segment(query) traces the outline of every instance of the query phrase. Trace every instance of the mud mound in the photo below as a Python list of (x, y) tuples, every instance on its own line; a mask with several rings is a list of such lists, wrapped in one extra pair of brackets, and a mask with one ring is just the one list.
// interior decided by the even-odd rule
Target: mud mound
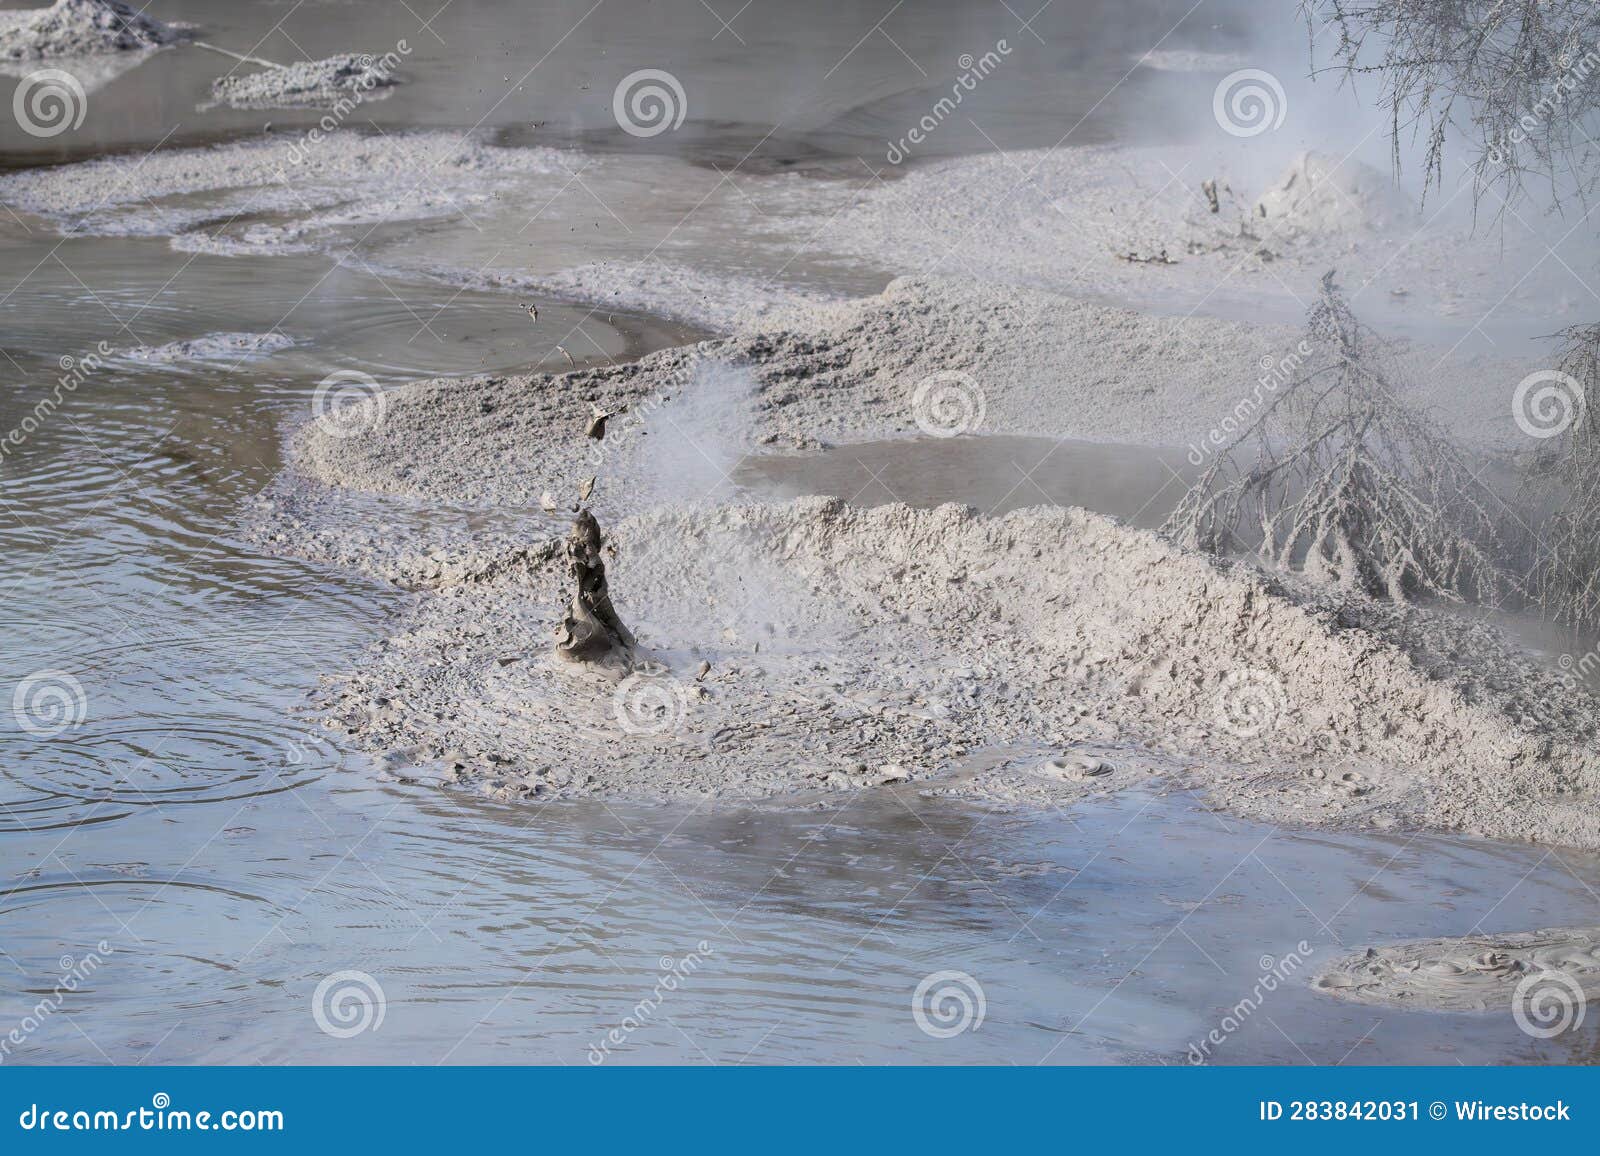
[(192, 36), (193, 26), (182, 24), (165, 24), (115, 0), (60, 0), (45, 9), (0, 13), (0, 59), (24, 60), (93, 55), (144, 50), (182, 42)]
[(1547, 1023), (1554, 1027), (1565, 1010), (1567, 1022), (1559, 1027), (1570, 1027), (1573, 1008), (1600, 997), (1600, 928), (1562, 928), (1515, 934), (1426, 940), (1370, 949), (1335, 962), (1312, 982), (1317, 990), (1352, 1001), (1385, 1006), (1442, 1011), (1513, 1010), (1535, 1028)]
[(1278, 236), (1284, 240), (1297, 233), (1328, 239), (1367, 231), (1382, 231), (1417, 224), (1417, 208), (1397, 189), (1392, 178), (1356, 160), (1310, 151), (1299, 154), (1272, 186), (1256, 202), (1258, 216), (1279, 226)]
[(226, 75), (213, 82), (212, 95), (216, 102), (243, 109), (330, 107), (349, 94), (359, 92), (366, 94), (395, 86), (398, 82), (391, 72), (378, 66), (371, 54), (345, 53), (317, 61), (304, 61), (251, 73)]
[[(610, 526), (612, 595), (642, 643), (636, 674), (614, 684), (555, 660), (549, 647), (567, 595), (557, 546), (441, 562), (410, 629), (380, 646), (366, 665), (328, 690), (327, 710), (360, 744), (403, 763), (445, 763), (451, 776), (508, 796), (579, 793), (755, 796), (890, 783), (1004, 799), (1042, 799), (1124, 786), (1156, 775), (1206, 789), (1221, 806), (1273, 819), (1336, 825), (1411, 825), (1600, 847), (1597, 762), (1588, 752), (1600, 722), (1595, 700), (1569, 693), (1486, 630), (1414, 610), (1372, 607), (1370, 616), (1197, 555), (1083, 510), (1025, 510), (994, 520), (957, 507), (854, 509), (834, 500), (806, 499), (788, 505), (657, 510)], [(1531, 701), (1563, 703), (1540, 718), (1526, 712)]]

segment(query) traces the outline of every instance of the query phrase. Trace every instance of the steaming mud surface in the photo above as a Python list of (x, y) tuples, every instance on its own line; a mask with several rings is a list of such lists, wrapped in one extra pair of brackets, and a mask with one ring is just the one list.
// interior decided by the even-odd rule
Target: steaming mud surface
[[(1155, 437), (1220, 408), (1220, 366), (1256, 366), (1282, 339), (1275, 331), (1211, 323), (1176, 333), (1147, 317), (1047, 295), (900, 280), (878, 299), (797, 311), (729, 339), (569, 375), (425, 381), (363, 400), (339, 419), (302, 426), (291, 447), (300, 481), (287, 481), (259, 511), (264, 540), (430, 591), (407, 628), (324, 700), (333, 717), (371, 751), (512, 797), (599, 793), (751, 797), (896, 784), (1016, 801), (1074, 797), (1160, 777), (1201, 787), (1233, 811), (1317, 825), (1428, 828), (1593, 847), (1600, 844), (1592, 742), (1600, 725), (1598, 706), (1481, 622), (1328, 594), (1179, 550), (1146, 533), (1082, 511), (1016, 510), (1002, 518), (895, 504), (866, 510), (811, 500), (770, 507), (729, 507), (753, 449), (915, 433), (930, 422), (957, 420), (995, 430)], [(613, 596), (644, 642), (649, 673), (614, 685), (553, 663), (547, 642), (564, 599), (557, 516), (537, 510), (546, 494), (567, 506), (585, 475), (600, 476), (594, 504), (611, 532)], [(412, 521), (430, 503), (487, 516), (441, 518), (421, 533), (382, 531), (374, 510)], [(580, 436), (594, 410), (618, 413), (603, 444)], [(955, 396), (920, 409), (915, 392), (930, 376)], [(1135, 515), (1168, 490), (1149, 473)], [(1147, 460), (1180, 486), (1184, 475), (1156, 454)], [(1078, 505), (1097, 491), (1089, 485), (1055, 500)]]
[[(235, 259), (172, 253), (159, 239), (74, 237), (11, 300), (13, 324), (42, 348), (10, 351), (31, 381), (53, 381), (60, 349), (165, 344), (211, 333), (288, 331), (297, 345), (240, 361), (147, 364), (115, 357), (68, 401), (62, 416), (6, 460), (6, 686), (45, 668), (73, 672), (88, 695), (84, 725), (49, 739), (1, 730), (6, 956), (0, 1013), (20, 1024), (58, 980), (64, 954), (80, 962), (104, 940), (112, 949), (88, 983), (7, 1058), (32, 1063), (390, 1062), (398, 1049), (430, 1063), (587, 1062), (590, 1047), (631, 1013), (667, 958), (681, 960), (703, 940), (713, 949), (661, 1019), (634, 1034), (607, 1062), (1178, 1062), (1252, 985), (1262, 958), (1313, 946), (1299, 977), (1351, 944), (1466, 930), (1498, 909), (1508, 879), (1519, 878), (1519, 918), (1545, 925), (1582, 923), (1600, 874), (1592, 856), (1538, 849), (1372, 831), (1298, 833), (1233, 818), (1180, 791), (1108, 790), (1124, 771), (1093, 777), (1060, 749), (1016, 744), (980, 755), (1022, 767), (1062, 760), (1042, 788), (1085, 798), (1068, 813), (930, 795), (928, 782), (845, 790), (821, 781), (762, 809), (682, 799), (666, 806), (587, 798), (508, 804), (415, 781), (416, 769), (383, 768), (301, 709), (318, 672), (357, 671), (418, 609), (391, 585), (260, 549), (237, 534), (236, 518), (279, 470), (279, 430), (310, 415), (316, 386), (332, 365), (362, 370), (392, 389), (406, 371), (454, 374), (552, 364), (549, 340), (506, 298), (387, 279), (297, 256), (278, 258), (248, 299), (229, 293)], [(1534, 1042), (1506, 1016), (1443, 1021), (1324, 998), (1296, 982), (1212, 1055), (1220, 1063), (1364, 1060), (1403, 1063), (1463, 1058), (1555, 1062), (1593, 1049), (1592, 1033)], [(982, 1030), (939, 1041), (918, 1030), (909, 1008), (917, 982), (938, 967), (979, 977), (989, 1006)], [(308, 1012), (320, 981), (346, 966), (373, 974), (388, 996), (383, 1030), (339, 1040), (320, 1032)], [(590, 329), (619, 362), (697, 335), (619, 313), (617, 329)], [(419, 504), (403, 512), (424, 527), (457, 518), (462, 535), (487, 534), (493, 511)], [(909, 478), (919, 440), (900, 440), (867, 459), (887, 479)], [(648, 427), (675, 471), (699, 458), (660, 416)], [(739, 479), (742, 436), (722, 447), (681, 411), (675, 416)], [(22, 268), (38, 265), (58, 239), (5, 236)], [(977, 452), (969, 440), (943, 439), (926, 460), (940, 466)], [(24, 391), (0, 394), (7, 429), (38, 400)], [(665, 593), (670, 579), (633, 566), (638, 580)], [(117, 328), (90, 291), (127, 318), (132, 335)], [(365, 495), (396, 518), (401, 495)], [(908, 688), (879, 700), (893, 719)], [(731, 682), (719, 668), (709, 688), (726, 696)], [(533, 615), (513, 582), (506, 603)], [(939, 678), (983, 687), (977, 671)], [(816, 469), (850, 460), (813, 452)], [(451, 623), (442, 607), (417, 626)]]
[[(946, 158), (893, 169), (866, 181), (823, 166), (814, 173), (707, 168), (670, 157), (592, 155), (562, 143), (528, 145), (528, 135), (415, 131), (367, 135), (349, 126), (314, 140), (293, 131), (201, 148), (163, 148), (135, 166), (115, 157), (0, 176), (0, 192), (10, 204), (44, 215), (68, 230), (159, 236), (185, 251), (270, 255), (318, 250), (342, 254), (358, 242), (368, 264), (454, 283), (642, 310), (727, 330), (800, 303), (880, 289), (891, 273), (932, 275), (984, 286), (1002, 284), (1142, 307), (1164, 317), (1174, 332), (1222, 317), (1295, 326), (1327, 271), (1336, 270), (1360, 313), (1437, 346), (1422, 378), (1444, 382), (1440, 352), (1497, 350), (1507, 360), (1538, 356), (1532, 341), (1580, 315), (1586, 286), (1550, 254), (1577, 245), (1571, 226), (1511, 216), (1489, 237), (1453, 197), (1431, 206), (1354, 156), (1253, 148), (1237, 141), (1197, 146), (1100, 145)], [(554, 227), (548, 245), (517, 243), (535, 219)], [(230, 77), (229, 85), (266, 84), (290, 69)], [(408, 221), (435, 221), (425, 238), (394, 226)], [(1474, 399), (1475, 391), (1455, 389), (1447, 400)], [(1216, 189), (1215, 212), (1202, 185)]]

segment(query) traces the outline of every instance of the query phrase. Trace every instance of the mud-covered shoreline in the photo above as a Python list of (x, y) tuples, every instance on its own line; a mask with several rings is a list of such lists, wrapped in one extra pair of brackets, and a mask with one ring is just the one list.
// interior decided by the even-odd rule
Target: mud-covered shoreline
[[(723, 339), (567, 375), (438, 379), (368, 397), (333, 424), (310, 422), (291, 434), (292, 471), (257, 513), (256, 532), (277, 549), (352, 566), (421, 592), (406, 625), (324, 695), (326, 715), (407, 774), (427, 769), (509, 798), (601, 794), (746, 799), (881, 786), (958, 793), (999, 801), (1050, 802), (1164, 777), (1233, 812), (1297, 824), (1453, 831), (1587, 847), (1600, 846), (1592, 739), (1600, 729), (1598, 704), (1482, 622), (1330, 592), (1194, 553), (1087, 511), (1035, 508), (992, 519), (956, 507), (859, 509), (814, 498), (763, 507), (737, 504), (726, 473), (744, 453), (885, 436), (1026, 431), (1136, 441), (1196, 430), (1290, 334), (1199, 320), (1179, 334), (1140, 315), (1041, 294), (910, 279), (869, 300), (801, 308)], [(550, 657), (551, 636), (567, 595), (558, 541), (581, 479), (598, 478), (590, 503), (608, 530), (613, 595), (642, 640), (633, 682), (565, 668)], [(596, 409), (617, 413), (603, 442), (582, 435)], [(644, 693), (648, 719), (625, 722), (631, 693)], [(929, 379), (952, 395), (931, 406), (917, 394)], [(1453, 417), (1470, 431), (1479, 417), (1458, 406)]]

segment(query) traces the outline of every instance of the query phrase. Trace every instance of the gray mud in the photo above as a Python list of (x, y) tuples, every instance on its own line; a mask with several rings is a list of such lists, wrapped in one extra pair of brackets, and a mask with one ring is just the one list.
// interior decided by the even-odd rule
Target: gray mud
[[(511, 797), (581, 794), (760, 797), (878, 785), (1035, 803), (1160, 778), (1205, 790), (1216, 806), (1285, 823), (1445, 830), (1600, 848), (1600, 705), (1481, 622), (1326, 592), (1180, 549), (1151, 534), (1078, 509), (1031, 508), (992, 518), (955, 507), (856, 509), (833, 499), (741, 507), (734, 473), (752, 452), (811, 450), (833, 441), (968, 433), (1097, 436), (1152, 443), (1215, 418), (1283, 339), (1276, 331), (1199, 319), (1176, 323), (1044, 294), (899, 280), (879, 299), (806, 308), (725, 339), (568, 374), (420, 381), (364, 399), (334, 424), (309, 423), (291, 437), (292, 471), (259, 508), (255, 532), (277, 549), (354, 567), (420, 591), (409, 624), (324, 697), (326, 714), (370, 751)], [(582, 478), (600, 478), (590, 504), (606, 529), (612, 597), (641, 642), (631, 674), (571, 668), (550, 654), (569, 591), (560, 542)], [(594, 409), (615, 413), (603, 443), (583, 437)]]
[(330, 108), (352, 93), (361, 93), (365, 100), (382, 98), (398, 81), (392, 74), (379, 67), (371, 54), (342, 53), (325, 59), (300, 62), (254, 72), (231, 74), (217, 79), (212, 86), (213, 99), (218, 103), (241, 109), (298, 108)]
[(1474, 1011), (1515, 1009), (1538, 1030), (1540, 1022), (1567, 1015), (1562, 1031), (1574, 1026), (1571, 1018), (1586, 1002), (1600, 997), (1600, 928), (1556, 928), (1525, 933), (1422, 940), (1366, 950), (1338, 960), (1315, 978), (1315, 989), (1347, 1000), (1383, 1006), (1440, 1011)]
[(144, 51), (182, 42), (193, 37), (192, 25), (163, 23), (128, 5), (110, 0), (60, 0), (46, 8), (0, 13), (0, 59), (19, 61)]
[(139, 362), (169, 364), (212, 361), (238, 361), (268, 354), (293, 347), (294, 339), (281, 333), (216, 333), (197, 338), (175, 341), (159, 346), (137, 346), (124, 351), (124, 356)]
[[(641, 642), (635, 674), (607, 676), (558, 662), (549, 652), (569, 590), (559, 543), (421, 560), (410, 579), (428, 592), (406, 628), (327, 694), (330, 716), (367, 748), (418, 766), (444, 760), (449, 776), (501, 795), (598, 794), (760, 797), (795, 791), (900, 783), (1006, 801), (1039, 801), (1125, 786), (1158, 775), (1207, 790), (1218, 806), (1275, 820), (1337, 826), (1420, 827), (1600, 847), (1593, 743), (1600, 715), (1588, 696), (1561, 696), (1559, 680), (1523, 658), (1493, 630), (1418, 610), (1336, 600), (1202, 557), (1083, 510), (1031, 509), (992, 519), (951, 505), (920, 512), (896, 504), (860, 511), (833, 499), (802, 499), (784, 506), (662, 508), (610, 526), (612, 597)], [(966, 759), (1002, 749), (1038, 752), (975, 769)], [(1078, 757), (1107, 761), (1106, 773), (1087, 774)]]

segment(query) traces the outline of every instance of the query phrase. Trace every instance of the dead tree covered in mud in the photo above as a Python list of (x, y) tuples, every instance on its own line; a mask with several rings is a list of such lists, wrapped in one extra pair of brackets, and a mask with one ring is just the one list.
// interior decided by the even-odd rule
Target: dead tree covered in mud
[(1479, 198), (1493, 190), (1491, 205), (1497, 213), (1533, 180), (1556, 201), (1569, 196), (1586, 197), (1600, 177), (1600, 153), (1585, 122), (1600, 109), (1600, 3), (1595, 0), (1301, 0), (1315, 57), (1329, 57), (1329, 66), (1351, 78), (1370, 77), (1380, 85), (1382, 104), (1391, 117), (1391, 140), (1397, 168), (1407, 141), (1420, 141), (1424, 150), (1424, 191), (1440, 188), (1447, 179), (1447, 145), (1464, 148)]
[(1600, 426), (1593, 402), (1600, 401), (1600, 325), (1583, 325), (1565, 329), (1555, 377), (1546, 383), (1543, 409), (1536, 394), (1528, 403), (1530, 415), (1566, 426), (1565, 432), (1551, 438), (1533, 462), (1531, 477), (1534, 501), (1543, 501), (1550, 511), (1539, 523), (1540, 546), (1529, 578), (1538, 602), (1552, 618), (1583, 630), (1600, 627)]
[[(1475, 204), (1501, 223), (1519, 199), (1562, 213), (1572, 204), (1582, 212), (1575, 225), (1584, 227), (1600, 178), (1600, 0), (1301, 0), (1315, 57), (1322, 54), (1330, 32), (1337, 33), (1330, 64), (1350, 79), (1376, 79), (1389, 114), (1396, 166), (1405, 143), (1416, 138), (1425, 145), (1424, 193), (1455, 177), (1446, 162), (1447, 146), (1465, 151), (1463, 171), (1471, 176)], [(1600, 323), (1565, 329), (1555, 363), (1567, 407), (1560, 430), (1530, 449), (1529, 517), (1536, 518), (1533, 562), (1527, 584), (1533, 603), (1548, 615), (1580, 629), (1600, 630), (1600, 427), (1589, 403), (1600, 398)], [(1546, 395), (1559, 408), (1563, 398)]]
[(1468, 462), (1429, 415), (1403, 402), (1390, 375), (1383, 345), (1354, 315), (1328, 273), (1309, 316), (1303, 350), (1310, 350), (1249, 426), (1220, 451), (1165, 524), (1165, 532), (1185, 545), (1220, 554), (1254, 549), (1268, 565), (1338, 587), (1404, 602), (1421, 596), (1496, 602), (1516, 585), (1499, 563), (1505, 549), (1496, 512), (1500, 502), (1476, 479)]

